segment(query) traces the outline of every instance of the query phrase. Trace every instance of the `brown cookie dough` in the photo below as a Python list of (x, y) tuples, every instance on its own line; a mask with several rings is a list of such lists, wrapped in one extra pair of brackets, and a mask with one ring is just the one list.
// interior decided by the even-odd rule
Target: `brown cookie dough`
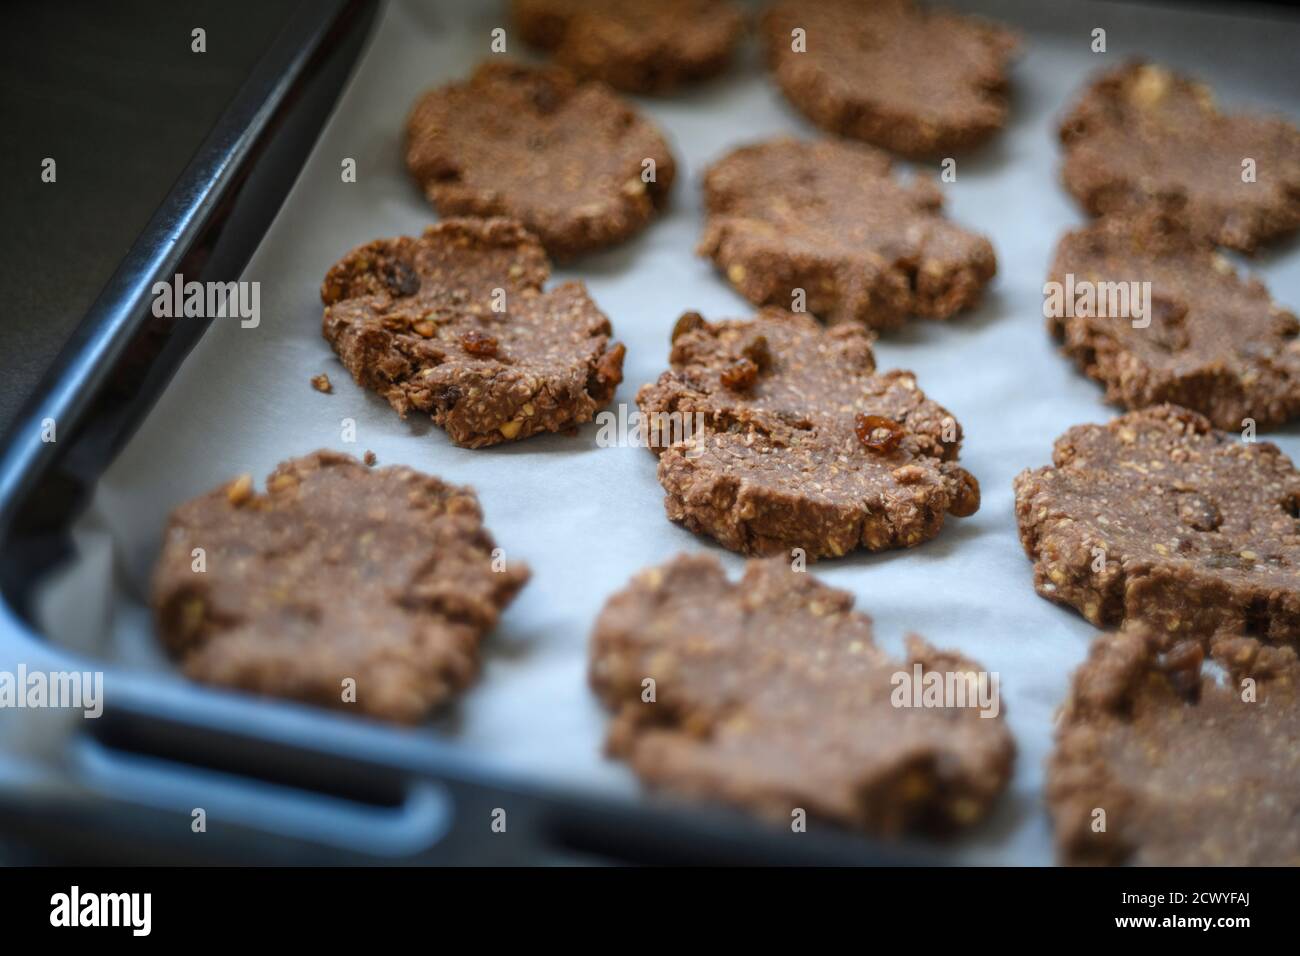
[(675, 163), (659, 130), (601, 83), (580, 83), (562, 69), (493, 61), (482, 64), (468, 80), (429, 91), (417, 102), (407, 122), (407, 166), (441, 216), (511, 216), (537, 235), (551, 256), (560, 261), (619, 242), (642, 230), (665, 201), (675, 174)]
[[(907, 661), (892, 661), (874, 645), (870, 618), (852, 610), (853, 596), (791, 569), (785, 559), (750, 561), (740, 582), (731, 583), (715, 557), (681, 556), (665, 565), (644, 571), (607, 603), (593, 631), (590, 676), (593, 687), (615, 716), (607, 741), (610, 752), (626, 760), (647, 784), (689, 796), (722, 800), (789, 824), (793, 811), (878, 834), (893, 835), (906, 831), (948, 831), (980, 821), (1009, 782), (1015, 746), (998, 709), (988, 706), (998, 688), (986, 674), (983, 717), (974, 685), (963, 677), (965, 706), (923, 707), (897, 705), (915, 700), (903, 689), (916, 673), (979, 677), (980, 666), (954, 653), (935, 650), (919, 638), (909, 637)], [(654, 680), (654, 701), (645, 701), (646, 679)]]
[[(267, 493), (258, 495), (247, 475), (177, 508), (170, 519), (152, 582), (159, 637), (191, 679), (400, 721), (412, 723), (468, 685), (477, 673), (477, 645), (528, 578), (527, 568), (515, 562), (494, 569), (494, 545), (473, 492), (405, 467), (369, 468), (348, 455), (322, 451), (280, 464), (267, 480)], [(344, 700), (347, 679), (355, 680), (355, 703)], [(202, 549), (203, 570), (196, 570), (195, 549)]]
[[(1215, 642), (1211, 656), (1227, 678), (1224, 682), (1202, 671), (1203, 645), (1189, 642), (1166, 649), (1164, 640), (1140, 630), (1101, 636), (1073, 680), (1072, 692), (1059, 721), (1056, 748), (1048, 765), (1047, 792), (1062, 858), (1068, 863), (1202, 866), (1300, 865), (1300, 828), (1296, 827), (1297, 797), (1300, 792), (1300, 667), (1294, 649), (1271, 647), (1244, 636)], [(1096, 829), (1099, 810), (1105, 813), (1105, 830)]]
[(704, 186), (709, 218), (698, 252), (710, 256), (741, 294), (754, 303), (792, 307), (795, 288), (804, 290), (806, 309), (830, 322), (855, 321), (877, 329), (898, 326), (911, 314), (943, 319), (977, 302), (983, 289), (996, 272), (996, 259), (989, 241), (946, 220), (941, 214), (942, 194), (933, 181), (917, 177), (904, 185), (891, 174), (891, 161), (885, 154), (865, 145), (829, 141), (809, 142), (783, 138), (737, 149), (706, 172)]
[[(1207, 86), (1153, 64), (1134, 62), (1102, 74), (1088, 88), (1059, 126), (1065, 151), (1063, 178), (1067, 188), (1093, 216), (1133, 208), (1157, 200), (1182, 200), (1193, 233), (1216, 243), (1251, 253), (1261, 243), (1300, 228), (1300, 130), (1281, 118), (1220, 113)], [(1254, 159), (1254, 182), (1243, 182), (1243, 160)]]
[[(796, 0), (777, 0), (764, 13), (761, 29), (775, 81), (792, 104), (818, 126), (833, 133), (864, 140), (906, 156), (933, 157), (971, 147), (1003, 127), (1007, 117), (1008, 66), (1018, 43), (1013, 32), (979, 19), (922, 8), (906, 0), (880, 0), (866, 5), (852, 0), (822, 0), (816, 4)], [(795, 30), (803, 30), (804, 52), (794, 50)]]
[(610, 342), (611, 323), (589, 298), (582, 283), (568, 282), (543, 292), (550, 268), (539, 242), (516, 222), (502, 219), (452, 219), (429, 228), (421, 238), (381, 239), (356, 249), (329, 270), (322, 287), (324, 335), (358, 383), (383, 395), (403, 418), (412, 409), (429, 414), (458, 446), (481, 447), (545, 432), (565, 431), (593, 418), (595, 410), (608, 403), (622, 377), (623, 345)]
[[(1049, 330), (1065, 343), (1063, 350), (1090, 377), (1106, 385), (1106, 399), (1132, 409), (1168, 401), (1203, 413), (1219, 428), (1240, 431), (1249, 417), (1260, 428), (1280, 425), (1300, 414), (1300, 320), (1273, 302), (1261, 281), (1243, 280), (1207, 240), (1193, 237), (1182, 217), (1149, 208), (1131, 216), (1115, 214), (1061, 239), (1049, 279), (1061, 289), (1076, 288), (1076, 307), (1048, 299)], [(1130, 302), (1139, 301), (1142, 282), (1150, 282), (1150, 315), (1139, 316), (1110, 293), (1127, 293)], [(1083, 293), (1096, 302), (1078, 299)]]
[(513, 19), (527, 43), (552, 52), (555, 61), (581, 77), (601, 80), (616, 88), (635, 93), (661, 93), (720, 73), (728, 64), (744, 24), (740, 8), (730, 0), (512, 0)]
[(840, 556), (858, 547), (874, 550), (911, 547), (937, 535), (947, 513), (967, 517), (979, 508), (979, 483), (957, 464), (961, 427), (945, 409), (926, 398), (909, 371), (877, 373), (868, 333), (852, 325), (825, 330), (812, 317), (768, 308), (752, 320), (709, 323), (689, 312), (677, 322), (670, 358), (672, 369), (641, 389), (636, 400), (651, 434), (668, 517), (736, 552), (765, 556), (802, 548), (808, 558)]
[(1015, 480), (1016, 510), (1022, 544), (1034, 564), (1035, 588), (1042, 597), (1074, 607), (1098, 627), (1138, 621), (1173, 637), (1204, 637), (1217, 633), (1246, 633), (1277, 641), (1300, 641), (1300, 474), (1272, 442), (1242, 442), (1238, 436), (1215, 431), (1204, 417), (1176, 406), (1162, 405), (1126, 414), (1108, 424), (1073, 427), (1054, 444), (1053, 466), (1022, 472)]

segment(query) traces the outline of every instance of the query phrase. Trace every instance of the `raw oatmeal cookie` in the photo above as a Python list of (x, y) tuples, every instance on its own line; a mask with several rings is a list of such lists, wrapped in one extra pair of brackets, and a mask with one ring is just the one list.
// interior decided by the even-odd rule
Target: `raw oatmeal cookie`
[(941, 213), (942, 194), (932, 180), (916, 177), (904, 184), (893, 176), (889, 156), (866, 145), (830, 141), (808, 142), (784, 138), (740, 148), (713, 165), (706, 173), (704, 187), (709, 218), (698, 252), (710, 256), (739, 292), (755, 304), (792, 307), (796, 288), (804, 291), (806, 309), (831, 323), (850, 321), (881, 329), (898, 326), (911, 314), (943, 319), (975, 304), (997, 269), (991, 242), (948, 221)]
[(947, 513), (967, 517), (979, 508), (979, 483), (957, 463), (962, 431), (950, 412), (926, 398), (910, 371), (877, 372), (869, 334), (854, 325), (826, 330), (812, 317), (768, 308), (751, 321), (731, 320), (709, 323), (693, 312), (682, 316), (675, 329), (670, 358), (672, 369), (641, 389), (637, 399), (644, 421), (662, 424), (650, 446), (659, 456), (658, 473), (669, 517), (733, 550), (752, 555), (769, 555), (802, 548), (808, 558), (839, 556), (857, 548), (880, 550), (913, 546), (937, 535)]
[[(1280, 425), (1300, 414), (1300, 320), (1273, 302), (1259, 280), (1244, 280), (1207, 240), (1194, 237), (1180, 216), (1149, 208), (1132, 216), (1116, 214), (1062, 237), (1049, 278), (1059, 289), (1075, 289), (1074, 302), (1048, 300), (1048, 329), (1064, 343), (1064, 350), (1088, 376), (1106, 385), (1106, 399), (1131, 409), (1169, 402), (1203, 413), (1219, 428), (1241, 430), (1249, 418), (1260, 428)], [(1149, 315), (1136, 315), (1143, 283), (1150, 283)]]
[(1294, 648), (1271, 647), (1246, 636), (1215, 641), (1210, 656), (1224, 679), (1203, 670), (1204, 650), (1199, 642), (1166, 647), (1163, 639), (1138, 630), (1101, 636), (1077, 674), (1058, 726), (1056, 747), (1048, 768), (1047, 791), (1062, 858), (1068, 863), (1197, 866), (1300, 865), (1300, 829), (1295, 825), (1300, 788), (1300, 668)]
[(551, 256), (559, 262), (621, 241), (642, 230), (665, 202), (676, 168), (663, 135), (628, 103), (599, 82), (579, 82), (563, 69), (488, 61), (467, 80), (429, 91), (417, 102), (407, 122), (406, 165), (441, 216), (513, 217), (538, 236)]
[[(647, 784), (684, 795), (732, 803), (789, 825), (793, 811), (877, 834), (953, 831), (981, 820), (1008, 784), (1015, 746), (996, 702), (997, 688), (986, 673), (983, 705), (977, 687), (980, 665), (911, 636), (906, 661), (891, 660), (874, 645), (870, 618), (852, 610), (853, 596), (791, 569), (785, 559), (750, 561), (740, 582), (731, 583), (715, 557), (682, 557), (642, 572), (606, 603), (592, 636), (590, 675), (594, 690), (615, 715), (607, 740), (610, 752), (627, 761)], [(940, 706), (918, 707), (902, 688), (919, 675), (965, 688)], [(653, 699), (646, 700), (646, 679), (653, 680)]]
[(592, 419), (596, 410), (610, 401), (622, 377), (623, 345), (611, 342), (611, 323), (589, 298), (582, 283), (568, 282), (543, 292), (550, 268), (539, 242), (516, 222), (500, 219), (452, 219), (430, 227), (421, 238), (381, 239), (356, 249), (329, 270), (322, 287), (324, 335), (358, 383), (383, 395), (403, 418), (411, 409), (428, 414), (459, 446), (481, 447), (545, 432), (565, 431)]
[(1022, 544), (1034, 564), (1034, 583), (1040, 596), (1074, 607), (1098, 627), (1141, 621), (1156, 632), (1176, 637), (1207, 637), (1216, 633), (1247, 633), (1278, 642), (1300, 640), (1300, 474), (1275, 445), (1215, 431), (1203, 416), (1177, 406), (1163, 405), (1125, 414), (1108, 424), (1076, 426), (1055, 442), (1052, 466), (1023, 472), (1015, 480), (1016, 510)]
[[(280, 464), (267, 480), (265, 495), (256, 493), (247, 475), (178, 507), (170, 518), (153, 580), (153, 600), (160, 639), (191, 679), (406, 722), (415, 722), (471, 683), (477, 671), (478, 644), (529, 577), (527, 568), (515, 562), (494, 567), (494, 546), (474, 492), (405, 467), (371, 468), (346, 455), (323, 451)], [(348, 679), (355, 681), (355, 703), (346, 698)]]
[[(1008, 113), (1008, 67), (1018, 44), (1017, 36), (1004, 28), (976, 18), (926, 9), (907, 0), (879, 0), (866, 4), (850, 0), (778, 0), (764, 12), (761, 29), (774, 79), (789, 101), (820, 128), (916, 158), (947, 155), (982, 142), (1005, 125)], [(803, 31), (804, 50), (797, 50), (795, 30)]]
[[(1063, 176), (1066, 187), (1093, 216), (1133, 208), (1155, 201), (1183, 201), (1192, 232), (1215, 243), (1248, 252), (1265, 242), (1300, 228), (1300, 130), (1282, 118), (1221, 113), (1215, 105), (1212, 93), (1203, 84), (1154, 64), (1133, 62), (1100, 75), (1085, 91), (1059, 127), (1065, 153)], [(1246, 160), (1253, 160), (1253, 181), (1244, 181)]]
[(731, 0), (512, 0), (513, 18), (527, 43), (552, 52), (555, 61), (581, 77), (601, 80), (616, 88), (635, 93), (661, 93), (717, 74), (727, 67), (744, 24), (742, 10)]

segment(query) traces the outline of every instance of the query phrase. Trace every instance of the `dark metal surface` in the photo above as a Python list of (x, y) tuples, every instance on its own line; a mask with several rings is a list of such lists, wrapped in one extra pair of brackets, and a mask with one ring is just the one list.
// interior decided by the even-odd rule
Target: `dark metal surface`
[[(51, 465), (75, 482), (76, 466), (71, 463), (88, 438), (83, 429), (90, 428), (111, 446), (94, 450), (109, 455), (151, 403), (180, 359), (206, 328), (203, 323), (161, 324), (149, 315), (152, 282), (182, 272), (201, 280), (237, 278), (284, 197), (332, 104), (363, 39), (356, 20), (373, 16), (374, 4), (334, 2), (300, 5), (125, 257), (4, 439), (0, 470), (0, 521), (9, 522), (36, 482), (48, 480)], [(51, 444), (40, 440), (40, 422), (48, 417), (72, 434)], [(309, 84), (329, 94), (307, 102)], [(344, 36), (351, 42), (346, 61), (340, 58)]]
[[(123, 257), (295, 7), (298, 0), (113, 0), (12, 0), (5, 4), (0, 40), (0, 116), (4, 116), (5, 148), (0, 151), (0, 205), (7, 229), (0, 239), (0, 287), (5, 290), (5, 309), (0, 321), (0, 434), (7, 429)], [(41, 162), (47, 157), (57, 160), (57, 183), (41, 181)], [(193, 52), (190, 32), (198, 26), (206, 31), (206, 53)]]

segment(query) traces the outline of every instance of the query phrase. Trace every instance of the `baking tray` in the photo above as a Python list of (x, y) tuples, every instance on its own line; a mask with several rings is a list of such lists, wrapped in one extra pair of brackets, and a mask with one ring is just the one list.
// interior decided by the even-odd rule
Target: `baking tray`
[[(398, 421), (382, 400), (355, 387), (319, 335), (319, 279), (351, 247), (381, 236), (416, 234), (434, 218), (401, 165), (402, 121), (421, 89), (465, 74), (487, 54), (491, 29), (509, 24), (498, 6), (395, 2), (384, 8), (357, 66), (317, 142), (324, 93), (313, 112), (282, 50), (270, 53), (259, 78), (284, 126), (269, 136), (266, 112), (233, 110), (218, 131), (292, 154), (260, 197), (233, 179), (274, 171), (271, 160), (238, 155), (192, 171), (173, 195), (175, 230), (161, 213), (97, 306), (0, 466), (2, 627), (0, 665), (104, 667), (106, 715), (96, 722), (30, 715), (10, 737), (26, 754), (0, 766), (0, 821), (83, 854), (129, 845), (145, 859), (545, 862), (594, 859), (641, 862), (1051, 862), (1050, 831), (1040, 795), (1054, 712), (1094, 632), (1079, 616), (1036, 598), (1015, 533), (1010, 480), (1019, 470), (1048, 462), (1052, 440), (1070, 426), (1114, 414), (1055, 349), (1043, 328), (1041, 287), (1056, 238), (1082, 218), (1058, 184), (1055, 119), (1090, 73), (1138, 53), (1203, 76), (1228, 105), (1294, 114), (1296, 23), (1187, 8), (1012, 1), (950, 4), (1005, 21), (1026, 33), (1008, 129), (986, 147), (958, 158), (957, 181), (944, 186), (950, 216), (991, 236), (1001, 271), (980, 309), (949, 323), (918, 322), (878, 343), (880, 366), (913, 368), (926, 392), (957, 414), (967, 432), (962, 461), (983, 483), (983, 508), (914, 551), (848, 557), (813, 568), (821, 579), (855, 593), (887, 649), (898, 651), (908, 630), (960, 650), (1000, 674), (1004, 706), (1020, 752), (1013, 784), (990, 821), (956, 843), (883, 845), (820, 826), (797, 836), (729, 812), (647, 796), (624, 766), (602, 756), (605, 716), (585, 685), (586, 641), (599, 606), (638, 569), (684, 550), (716, 553), (735, 574), (743, 561), (665, 521), (652, 457), (643, 448), (597, 448), (595, 426), (488, 450), (457, 449), (427, 423)], [(477, 489), (497, 541), (535, 575), (486, 644), (481, 681), (456, 705), (414, 731), (190, 684), (177, 677), (149, 634), (146, 581), (170, 507), (240, 472), (264, 477), (277, 461), (321, 447), (376, 452), (381, 464), (405, 463)], [(752, 42), (727, 76), (672, 98), (637, 101), (668, 135), (680, 166), (669, 212), (633, 241), (555, 273), (584, 280), (629, 350), (615, 411), (666, 366), (668, 330), (686, 308), (716, 318), (753, 312), (693, 251), (702, 225), (699, 180), (703, 167), (735, 145), (778, 134), (817, 135), (764, 78)], [(230, 320), (160, 329), (141, 310), (153, 277), (260, 281), (262, 322), (253, 330)], [(303, 14), (343, 67), (373, 7), (338, 3)], [(1251, 262), (1283, 304), (1300, 303), (1300, 265), (1289, 244)], [(57, 446), (42, 446), (34, 430), (47, 412), (61, 424)], [(224, 222), (206, 254), (197, 211)], [(207, 810), (209, 840), (190, 835), (191, 808)], [(336, 392), (320, 396), (307, 382), (326, 370)], [(1271, 437), (1293, 456), (1300, 448), (1292, 428)], [(1108, 53), (1090, 52), (1093, 28), (1107, 29)], [(357, 443), (340, 442), (342, 418), (356, 420)], [(490, 832), (491, 812), (507, 809), (507, 833)], [(342, 159), (357, 161), (357, 183), (341, 182)]]

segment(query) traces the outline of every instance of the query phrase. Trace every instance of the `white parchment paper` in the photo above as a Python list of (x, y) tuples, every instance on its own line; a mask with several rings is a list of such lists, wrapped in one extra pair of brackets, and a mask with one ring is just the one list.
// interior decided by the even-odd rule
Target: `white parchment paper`
[[(255, 330), (220, 321), (206, 334), (140, 430), (101, 481), (91, 510), (77, 530), (85, 559), (44, 604), (44, 625), (64, 643), (127, 667), (172, 670), (153, 644), (146, 610), (147, 582), (167, 513), (174, 505), (242, 472), (262, 478), (281, 460), (325, 446), (410, 465), (478, 489), (493, 534), (511, 557), (529, 562), (535, 576), (486, 644), (482, 680), (426, 731), (501, 769), (544, 782), (643, 799), (632, 775), (601, 754), (605, 717), (585, 685), (588, 631), (604, 600), (640, 568), (685, 550), (717, 553), (735, 574), (743, 561), (665, 520), (653, 457), (641, 448), (597, 448), (593, 424), (574, 437), (552, 436), (485, 450), (459, 450), (425, 421), (401, 422), (382, 399), (355, 386), (321, 337), (318, 289), (325, 270), (352, 247), (378, 237), (418, 233), (435, 217), (403, 169), (402, 131), (405, 114), (422, 89), (466, 74), (488, 51), (490, 30), (508, 21), (492, 4), (392, 3), (325, 132), (243, 278), (261, 282), (261, 324)], [(1040, 791), (1054, 714), (1094, 632), (1078, 615), (1037, 598), (1014, 528), (1011, 481), (1021, 469), (1048, 463), (1052, 441), (1070, 425), (1108, 418), (1099, 390), (1057, 354), (1043, 327), (1041, 287), (1056, 238), (1083, 218), (1059, 185), (1054, 122), (1089, 73), (1140, 52), (1211, 82), (1224, 103), (1296, 115), (1298, 25), (1176, 7), (1013, 0), (962, 4), (1023, 28), (1027, 46), (1015, 70), (1013, 120), (1004, 134), (978, 152), (958, 157), (957, 181), (944, 186), (951, 217), (992, 236), (1000, 272), (980, 309), (948, 323), (918, 322), (878, 344), (879, 366), (912, 368), (925, 392), (957, 414), (966, 431), (962, 461), (982, 482), (983, 506), (973, 518), (952, 520), (939, 538), (914, 550), (825, 561), (812, 570), (826, 582), (855, 592), (885, 647), (897, 652), (908, 630), (959, 650), (1000, 674), (1004, 705), (1020, 751), (1013, 786), (991, 823), (953, 848), (956, 859), (1025, 863), (1051, 862), (1050, 830)], [(632, 406), (636, 389), (665, 368), (670, 330), (680, 312), (693, 308), (714, 319), (752, 312), (693, 250), (703, 224), (699, 186), (703, 167), (736, 145), (778, 134), (817, 135), (764, 78), (751, 43), (726, 77), (670, 99), (639, 101), (671, 139), (680, 167), (669, 213), (634, 240), (555, 274), (584, 280), (629, 350), (617, 401)], [(1300, 306), (1300, 253), (1291, 242), (1252, 263), (1284, 305)], [(323, 370), (334, 380), (334, 395), (317, 394), (308, 380)], [(1090, 52), (1090, 32), (1105, 27), (1109, 53)], [(1294, 428), (1274, 438), (1294, 457), (1300, 448)], [(340, 441), (343, 418), (357, 420), (356, 444)], [(356, 159), (357, 182), (341, 182), (343, 159)], [(528, 55), (509, 38), (511, 55)]]

